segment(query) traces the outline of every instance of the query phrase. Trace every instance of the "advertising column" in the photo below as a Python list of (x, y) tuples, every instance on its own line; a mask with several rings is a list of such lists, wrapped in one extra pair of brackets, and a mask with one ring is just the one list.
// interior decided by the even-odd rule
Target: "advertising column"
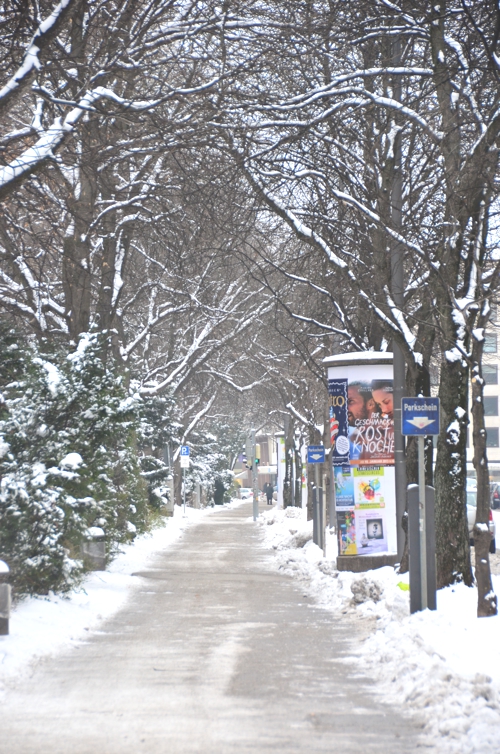
[(380, 555), (397, 553), (394, 453), (393, 381), (392, 354), (370, 352), (366, 354), (349, 354), (328, 358), (329, 410), (333, 471), (335, 486), (337, 529), (339, 555)]

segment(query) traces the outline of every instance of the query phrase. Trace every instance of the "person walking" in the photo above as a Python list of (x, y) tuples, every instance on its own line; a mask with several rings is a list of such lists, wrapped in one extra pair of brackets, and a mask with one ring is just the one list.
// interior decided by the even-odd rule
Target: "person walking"
[(267, 482), (264, 486), (264, 491), (267, 499), (267, 503), (268, 505), (272, 505), (273, 499), (273, 488), (271, 484)]

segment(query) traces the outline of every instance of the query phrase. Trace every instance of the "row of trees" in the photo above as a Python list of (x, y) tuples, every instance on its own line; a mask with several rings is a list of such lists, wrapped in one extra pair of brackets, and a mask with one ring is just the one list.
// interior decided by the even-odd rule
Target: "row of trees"
[[(5, 45), (0, 62), (3, 87), (0, 92), (1, 304), (6, 318), (26, 332), (73, 352), (83, 332), (110, 333), (101, 343), (103, 364), (109, 360), (144, 399), (167, 395), (177, 410), (179, 442), (187, 442), (205, 422), (240, 423), (270, 410), (279, 424), (285, 410), (307, 425), (312, 438), (324, 416), (313, 382), (323, 378), (320, 359), (331, 351), (398, 348), (405, 358), (407, 394), (429, 393), (431, 367), (437, 366), (443, 416), (435, 473), (439, 585), (472, 580), (464, 497), (469, 383), (473, 374), (473, 432), (478, 486), (478, 525), (487, 521), (489, 500), (481, 370), (484, 335), (499, 285), (496, 224), (498, 200), (498, 9), (493, 5), (444, 0), (412, 2), (312, 0), (297, 2), (216, 2), (66, 0), (7, 7), (2, 20)], [(475, 533), (482, 596), (490, 591), (487, 536), (479, 525)], [(479, 610), (494, 613), (497, 601), (484, 599)], [(407, 475), (412, 482), (416, 464), (410, 463)]]

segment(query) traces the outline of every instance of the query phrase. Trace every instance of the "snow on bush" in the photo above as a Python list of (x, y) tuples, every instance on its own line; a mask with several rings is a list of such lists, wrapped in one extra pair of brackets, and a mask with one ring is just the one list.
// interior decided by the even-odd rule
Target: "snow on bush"
[(9, 447), (0, 459), (0, 557), (10, 565), (15, 594), (42, 594), (69, 589), (82, 576), (81, 546), (89, 527), (96, 526), (105, 530), (108, 553), (112, 557), (120, 543), (132, 539), (137, 529), (143, 532), (147, 523), (145, 484), (140, 475), (134, 444), (134, 436), (138, 422), (137, 401), (129, 401), (123, 377), (109, 358), (105, 364), (101, 358), (103, 336), (88, 334), (83, 336), (76, 351), (68, 355), (63, 350), (47, 352), (41, 356), (38, 347), (24, 342), (20, 348), (14, 333), (2, 332), (0, 336), (3, 358), (0, 367), (0, 385), (4, 399), (0, 415), (0, 444)]

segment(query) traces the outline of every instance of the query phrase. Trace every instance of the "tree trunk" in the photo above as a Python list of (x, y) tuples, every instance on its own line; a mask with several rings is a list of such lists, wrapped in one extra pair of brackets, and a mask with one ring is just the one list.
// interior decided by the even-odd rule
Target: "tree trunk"
[(294, 505), (293, 494), (293, 480), (294, 450), (293, 419), (289, 416), (285, 416), (285, 475), (283, 485), (283, 507), (286, 508)]
[(473, 442), (474, 450), (473, 461), (477, 479), (477, 498), (476, 519), (473, 531), (475, 554), (475, 572), (478, 594), (477, 617), (487, 617), (497, 615), (498, 609), (498, 601), (493, 589), (489, 559), (489, 549), (491, 541), (491, 535), (489, 531), (490, 499), (490, 493), (488, 463), (486, 447), (486, 433), (484, 417), (483, 387), (484, 383), (481, 366), (484, 341), (473, 340), (472, 355), (474, 364), (473, 368), (472, 389)]
[(442, 359), (439, 392), (441, 411), (441, 427), (438, 441), (435, 473), (436, 489), (436, 551), (437, 583), (438, 588), (462, 581), (469, 586), (473, 584), (465, 500), (466, 469), (467, 387), (468, 368), (460, 360), (452, 361)]
[[(430, 395), (430, 380), (428, 367), (415, 364), (407, 369), (406, 383), (407, 396)], [(408, 436), (406, 440), (406, 468), (407, 484), (418, 484), (418, 445), (416, 437)], [(408, 513), (407, 503), (401, 524), (405, 534), (405, 542), (399, 569), (399, 573), (407, 573), (409, 569)], [(426, 484), (432, 485), (433, 471), (433, 445), (432, 438), (430, 444), (426, 442)], [(430, 446), (430, 453), (427, 451)]]
[(303, 441), (301, 436), (295, 444), (294, 450), (295, 472), (295, 485), (294, 504), (297, 508), (302, 506), (302, 457), (301, 452)]

